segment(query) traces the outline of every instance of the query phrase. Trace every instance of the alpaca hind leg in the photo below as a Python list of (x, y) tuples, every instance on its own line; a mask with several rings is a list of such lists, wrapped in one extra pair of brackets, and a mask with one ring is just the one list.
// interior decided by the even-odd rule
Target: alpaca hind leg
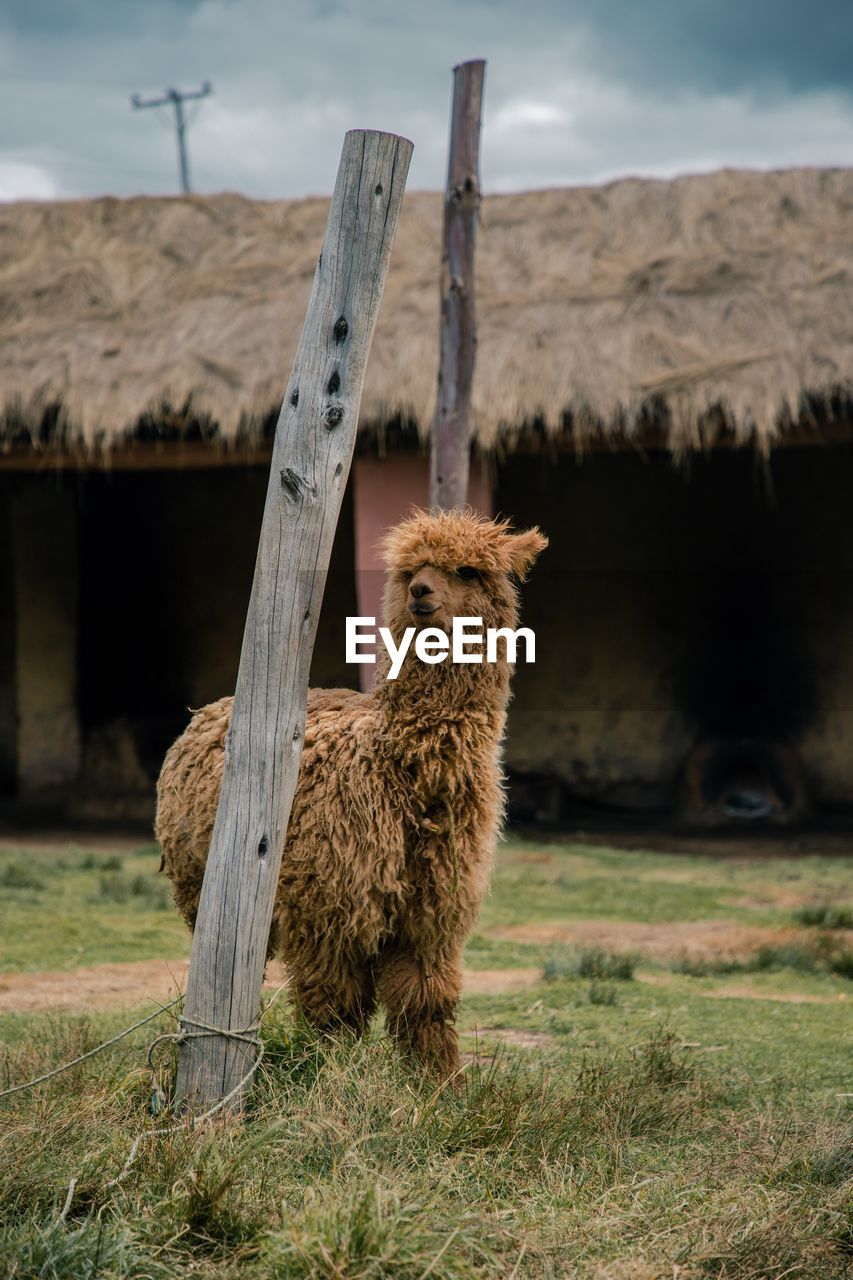
[(377, 994), (386, 1010), (389, 1029), (405, 1054), (430, 1070), (449, 1078), (459, 1070), (459, 1062), (455, 1015), (461, 988), (461, 969), (457, 958), (446, 957), (429, 963), (410, 951), (394, 951), (380, 962), (377, 979)]

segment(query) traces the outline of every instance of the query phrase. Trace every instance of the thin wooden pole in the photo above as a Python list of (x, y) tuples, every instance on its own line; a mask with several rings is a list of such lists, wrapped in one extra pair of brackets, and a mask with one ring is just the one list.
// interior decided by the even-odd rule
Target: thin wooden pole
[(476, 234), (480, 207), (479, 145), (485, 62), (477, 59), (455, 67), (447, 189), (445, 193), (441, 282), (440, 358), (436, 407), (432, 428), (429, 505), (446, 509), (466, 504), (468, 492), (470, 437), (470, 407), (477, 341), (476, 330), (474, 267)]
[(408, 140), (379, 132), (351, 131), (346, 136), (306, 320), (276, 431), (253, 586), (245, 628), (219, 802), (196, 923), (183, 1019), (188, 1038), (180, 1044), (175, 1104), (205, 1110), (238, 1089), (228, 1108), (238, 1109), (246, 1092), (238, 1086), (255, 1059), (256, 1045), (234, 1035), (254, 1026), (258, 1015), (266, 950), (284, 842), (301, 757), (310, 661), (333, 539), (352, 457), (365, 370), (413, 148)]

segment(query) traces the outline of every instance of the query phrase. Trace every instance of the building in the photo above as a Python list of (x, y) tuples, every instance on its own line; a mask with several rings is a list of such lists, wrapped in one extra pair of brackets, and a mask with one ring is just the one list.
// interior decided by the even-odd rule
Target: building
[[(853, 173), (842, 169), (774, 172), (740, 172), (493, 197), (484, 202), (478, 257), (479, 350), (474, 399), (475, 504), (546, 529), (553, 543), (525, 592), (525, 622), (537, 629), (537, 664), (519, 671), (506, 751), (518, 803), (531, 811), (572, 801), (631, 809), (704, 811), (704, 818), (853, 808), (853, 322)], [(161, 753), (195, 706), (232, 689), (258, 534), (272, 433), (304, 316), (328, 206), (325, 199), (265, 203), (225, 196), (0, 205), (0, 793), (8, 809), (56, 807), (81, 816), (147, 815)], [(426, 439), (436, 384), (441, 197), (407, 196), (368, 370), (357, 454), (339, 526), (315, 654), (313, 682), (354, 684), (358, 674), (344, 664), (343, 618), (376, 609), (379, 576), (373, 549), (377, 531), (427, 495)]]

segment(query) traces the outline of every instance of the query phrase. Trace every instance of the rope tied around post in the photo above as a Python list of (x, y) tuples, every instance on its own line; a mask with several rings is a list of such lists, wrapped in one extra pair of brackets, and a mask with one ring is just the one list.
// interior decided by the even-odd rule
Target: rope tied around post
[[(165, 1033), (155, 1039), (149, 1048), (149, 1066), (151, 1053), (156, 1045), (165, 1040), (171, 1040), (179, 1044), (196, 1037), (219, 1036), (231, 1040), (244, 1043), (262, 1052), (263, 1044), (259, 1034), (261, 1024), (259, 1019), (249, 1026), (240, 1030), (221, 1028), (181, 1014), (178, 1019), (181, 1028), (179, 1032)], [(190, 1031), (189, 1027), (198, 1028)]]
[[(172, 1041), (179, 1046), (189, 1040), (211, 1036), (219, 1037), (251, 1046), (257, 1050), (254, 1060), (235, 1086), (212, 1106), (198, 1115), (188, 1114), (190, 1130), (208, 1120), (227, 1107), (232, 1100), (238, 1096), (257, 1072), (264, 1058), (264, 1045), (259, 1033), (262, 1020), (287, 984), (283, 985), (275, 993), (259, 1018), (247, 1027), (238, 1030), (218, 1027), (184, 1015), (179, 1018), (181, 1028), (180, 1032), (165, 1033), (155, 1038), (149, 1047), (146, 1057), (147, 1065), (152, 1074), (153, 1098), (164, 1097), (160, 1088), (153, 1056), (156, 1046), (166, 1041)], [(119, 1185), (128, 1174), (143, 1142), (150, 1138), (168, 1136), (181, 1132), (186, 1126), (179, 1120), (173, 1124), (141, 1133), (135, 1139), (120, 1173), (107, 1184), (108, 1188)]]
[[(152, 1078), (152, 1114), (157, 1114), (167, 1100), (165, 1094), (160, 1085), (157, 1067), (154, 1062), (154, 1051), (162, 1043), (169, 1041), (179, 1046), (194, 1038), (202, 1038), (208, 1036), (219, 1036), (232, 1041), (244, 1043), (257, 1052), (250, 1069), (229, 1097), (245, 1086), (258, 1069), (264, 1054), (264, 1046), (260, 1034), (260, 1020), (241, 1030), (220, 1028), (183, 1015), (178, 1018), (181, 1030), (177, 1032), (166, 1032), (155, 1038), (147, 1049), (146, 1064)], [(219, 1108), (214, 1106), (207, 1114), (211, 1114)], [(224, 1105), (228, 1098), (220, 1101), (219, 1106)], [(191, 1031), (190, 1027), (198, 1028)]]
[[(199, 1115), (189, 1115), (189, 1127), (193, 1128), (212, 1117), (230, 1103), (256, 1074), (264, 1057), (264, 1045), (260, 1033), (261, 1021), (288, 984), (284, 983), (274, 994), (259, 1018), (247, 1027), (240, 1029), (220, 1028), (183, 1015), (179, 1016), (180, 1031), (163, 1033), (150, 1042), (146, 1055), (146, 1065), (152, 1077), (152, 1111), (155, 1115), (167, 1098), (160, 1086), (153, 1054), (158, 1046), (167, 1041), (179, 1044), (198, 1037), (216, 1036), (242, 1043), (256, 1050), (256, 1056), (236, 1086), (214, 1105)], [(33, 1079), (0, 1091), (0, 1099), (31, 1089), (97, 1055), (128, 1036), (135, 1030), (172, 1009), (185, 998), (182, 994), (87, 1052)], [(134, 1141), (120, 1173), (107, 1184), (107, 1189), (119, 1185), (129, 1172), (142, 1144), (146, 1139), (176, 1134), (185, 1127), (181, 1121), (166, 1126), (142, 1132)], [(71, 1180), (61, 1218), (65, 1218), (69, 1210), (77, 1181), (76, 1177)]]

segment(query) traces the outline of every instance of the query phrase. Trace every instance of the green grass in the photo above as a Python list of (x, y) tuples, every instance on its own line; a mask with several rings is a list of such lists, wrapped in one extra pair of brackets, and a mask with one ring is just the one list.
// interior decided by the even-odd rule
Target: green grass
[(791, 897), (802, 897), (802, 907), (834, 902), (836, 910), (853, 911), (850, 859), (820, 857), (727, 859), (617, 850), (573, 844), (538, 844), (515, 838), (508, 840), (501, 854), (500, 871), (482, 915), (481, 930), (517, 923), (607, 919), (652, 922), (732, 918), (741, 923), (780, 926), (792, 924)]
[(173, 960), (189, 953), (188, 933), (172, 907), (166, 876), (158, 875), (159, 851), (151, 844), (128, 854), (98, 854), (71, 847), (60, 853), (0, 849), (0, 972), (67, 969), (113, 962), (163, 958)]
[(599, 948), (581, 948), (574, 950), (563, 948), (553, 948), (546, 957), (543, 969), (543, 979), (547, 982), (555, 981), (561, 978), (572, 977), (589, 978), (595, 980), (612, 980), (627, 981), (633, 979), (636, 966), (635, 958), (627, 954), (614, 954), (608, 953)]
[[(738, 923), (780, 927), (799, 923), (832, 928), (853, 913), (850, 860), (820, 858), (728, 860), (555, 844), (539, 845), (511, 838), (502, 849), (492, 891), (485, 903), (478, 932), (469, 946), (466, 962), (475, 969), (544, 963), (544, 949), (489, 937), (489, 931), (509, 925), (598, 920), (666, 922), (726, 918)], [(189, 951), (187, 931), (170, 907), (166, 877), (157, 874), (159, 855), (152, 844), (129, 854), (98, 854), (71, 847), (59, 854), (0, 850), (0, 971), (60, 969), (124, 960), (183, 957)], [(792, 910), (790, 898), (801, 897), (802, 905)], [(813, 914), (798, 922), (799, 913)]]
[(853, 908), (826, 904), (817, 904), (803, 907), (794, 912), (794, 922), (804, 925), (830, 929), (853, 929)]
[[(476, 1054), (459, 1089), (440, 1089), (405, 1068), (379, 1023), (362, 1044), (319, 1042), (277, 1004), (263, 1022), (266, 1056), (245, 1120), (146, 1140), (126, 1179), (112, 1186), (136, 1135), (165, 1121), (149, 1114), (151, 1082), (143, 1063), (150, 1038), (173, 1025), (168, 1015), (64, 1077), (0, 1104), (0, 1274), (13, 1280), (130, 1278), (407, 1280), (521, 1277), (578, 1280), (839, 1280), (853, 1268), (850, 1034), (851, 981), (821, 959), (831, 923), (797, 919), (796, 911), (830, 901), (843, 909), (851, 862), (813, 859), (736, 862), (513, 842), (501, 854), (492, 897), (465, 960), (470, 968), (538, 968), (542, 980), (517, 991), (465, 996), (459, 1017), (462, 1048)], [(13, 938), (0, 920), (5, 968), (70, 967), (77, 963), (178, 955), (187, 948), (183, 926), (158, 904), (153, 849), (110, 860), (84, 853), (0, 856), (1, 901), (25, 936)], [(764, 963), (691, 967), (600, 948), (527, 943), (491, 936), (509, 924), (591, 919), (670, 921), (711, 917), (790, 931)], [(76, 1056), (139, 1015), (139, 1009), (75, 1015), (0, 1016), (0, 1088)], [(76, 906), (83, 926), (100, 933), (85, 961), (77, 960), (64, 926)], [(174, 1070), (168, 1044), (159, 1053), (161, 1082), (168, 1091)], [(138, 928), (138, 949), (128, 955), (124, 938)]]
[[(618, 1051), (626, 1045), (640, 1043), (658, 1027), (667, 1027), (695, 1056), (709, 1056), (713, 1072), (735, 1071), (751, 1082), (757, 1098), (776, 1087), (823, 1104), (831, 1104), (839, 1093), (851, 1090), (851, 1010), (853, 999), (849, 984), (837, 979), (811, 980), (811, 991), (792, 974), (759, 975), (765, 982), (750, 981), (750, 997), (728, 995), (743, 988), (743, 983), (662, 974), (641, 968), (634, 982), (613, 982), (614, 1004), (602, 1005), (589, 998), (589, 980), (565, 979), (496, 997), (470, 996), (465, 1000), (462, 1024), (469, 1047), (476, 1041), (484, 1053), (501, 1044), (505, 1030), (546, 1035), (550, 1053), (569, 1056), (588, 1051)], [(817, 996), (822, 1003), (776, 998), (781, 995)], [(643, 980), (645, 974), (664, 981), (652, 983)]]
[[(380, 1033), (360, 1045), (319, 1043), (279, 1011), (265, 1025), (267, 1059), (245, 1122), (149, 1139), (123, 1182), (112, 1186), (135, 1136), (151, 1125), (141, 1036), (131, 1048), (75, 1074), (74, 1089), (56, 1082), (5, 1110), (0, 1167), (0, 1251), (8, 1276), (260, 1277), (506, 1277), (578, 1277), (679, 1275), (749, 1280), (790, 1272), (810, 1280), (841, 1276), (851, 1245), (845, 1186), (850, 1174), (849, 1133), (840, 1099), (817, 1097), (797, 1066), (773, 1064), (767, 1048), (777, 1026), (765, 1027), (764, 1069), (758, 1074), (739, 1058), (701, 1052), (646, 1007), (630, 1011), (591, 1005), (567, 1034), (551, 1025), (553, 1046), (538, 1056), (509, 1050), (470, 1069), (461, 1090), (438, 1090), (406, 1071)], [(34, 1036), (13, 1053), (15, 1074), (71, 1056), (104, 1030), (80, 1018), (33, 1025)], [(75, 1178), (66, 1219), (59, 1218)]]
[(744, 957), (696, 958), (685, 956), (678, 957), (672, 966), (677, 970), (695, 976), (714, 974), (752, 973), (774, 970), (789, 970), (806, 973), (825, 972), (853, 980), (853, 950), (846, 941), (830, 934), (821, 934), (816, 937), (765, 943)]

